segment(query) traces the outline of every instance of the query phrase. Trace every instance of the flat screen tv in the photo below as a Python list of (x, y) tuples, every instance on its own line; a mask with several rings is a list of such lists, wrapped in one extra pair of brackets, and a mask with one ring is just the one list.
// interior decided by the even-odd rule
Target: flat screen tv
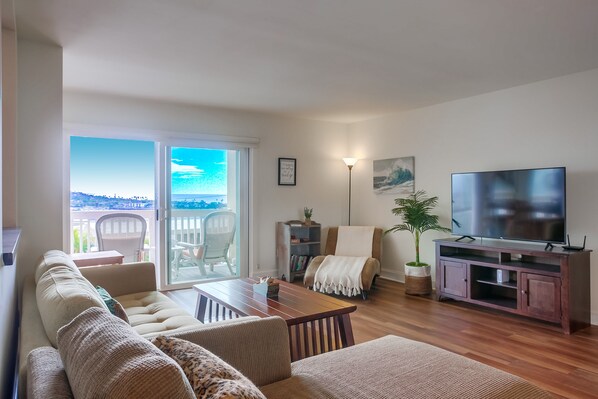
[(549, 243), (564, 243), (566, 234), (566, 169), (562, 167), (551, 168), (462, 173), (452, 173), (452, 234), (464, 236), (509, 239), (514, 240), (539, 241)]

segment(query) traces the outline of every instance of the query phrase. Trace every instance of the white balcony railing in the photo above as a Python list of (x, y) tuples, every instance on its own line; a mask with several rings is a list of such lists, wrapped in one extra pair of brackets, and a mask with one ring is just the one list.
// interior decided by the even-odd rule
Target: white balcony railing
[[(95, 227), (97, 220), (104, 215), (114, 213), (130, 213), (142, 216), (147, 221), (147, 231), (145, 241), (145, 260), (155, 262), (156, 234), (156, 229), (155, 210), (87, 210), (83, 211), (71, 211), (70, 223), (71, 239), (70, 249), (71, 253), (83, 253), (94, 252), (98, 250), (97, 238)], [(199, 210), (188, 210), (171, 210), (171, 237), (173, 242), (182, 241), (195, 244), (200, 242), (201, 232), (201, 220), (214, 209)]]

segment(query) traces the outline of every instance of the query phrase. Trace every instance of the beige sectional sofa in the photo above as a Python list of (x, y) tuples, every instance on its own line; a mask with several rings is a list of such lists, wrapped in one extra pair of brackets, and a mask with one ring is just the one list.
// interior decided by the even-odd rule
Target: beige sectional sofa
[(123, 305), (133, 330), (148, 339), (161, 334), (191, 332), (206, 327), (204, 325), (162, 293), (158, 292), (156, 286), (156, 271), (153, 263), (144, 262), (114, 265), (94, 266), (78, 268), (69, 256), (60, 251), (53, 250), (46, 253), (41, 257), (34, 274), (23, 283), (19, 360), (19, 387), (20, 397), (24, 397), (27, 373), (27, 356), (31, 350), (41, 347), (56, 347), (56, 331), (88, 307), (105, 307), (93, 286), (101, 286)]
[[(429, 345), (393, 336), (389, 336), (362, 344), (291, 363), (287, 324), (280, 318), (246, 318), (204, 325), (194, 319), (156, 290), (153, 264), (142, 263), (81, 269), (81, 274), (89, 284), (102, 286), (122, 302), (129, 317), (130, 326), (103, 310), (97, 310), (106, 326), (106, 317), (114, 322), (126, 336), (150, 338), (160, 334), (181, 338), (199, 345), (213, 353), (246, 376), (270, 399), (309, 398), (499, 398), (549, 398), (548, 394), (531, 384), (515, 376)], [(39, 314), (36, 302), (51, 301), (51, 289), (36, 290), (35, 282), (29, 281), (23, 295), (23, 313), (21, 357), (22, 376), (27, 375), (20, 383), (22, 398), (26, 387), (31, 399), (60, 396), (69, 398), (71, 385), (81, 383), (70, 375), (67, 379), (60, 354), (53, 348), (47, 332), (48, 316)], [(50, 274), (57, 285), (65, 284), (67, 273), (71, 273), (68, 288), (54, 288), (62, 296), (73, 296), (82, 302), (93, 303), (92, 295), (80, 289), (78, 296), (73, 294), (81, 281), (76, 275), (78, 271), (69, 266), (59, 266), (55, 264), (43, 273), (55, 268), (62, 267)], [(77, 307), (54, 303), (51, 319), (72, 320), (71, 314), (82, 311)], [(162, 397), (165, 382), (157, 378), (147, 383), (157, 384), (155, 391), (143, 384), (144, 391), (157, 393), (146, 397)], [(91, 336), (88, 344), (106, 349), (106, 339), (95, 340)], [(90, 311), (83, 311), (58, 334), (87, 316)], [(48, 276), (38, 275), (37, 286), (47, 287)], [(179, 397), (193, 397), (189, 386), (181, 388)], [(66, 358), (72, 360), (78, 356), (79, 349), (68, 346), (70, 354)], [(87, 327), (97, 319), (97, 315), (91, 318), (84, 319)], [(106, 381), (113, 370), (107, 368), (102, 376)], [(81, 353), (91, 353), (88, 347), (81, 349)], [(52, 263), (48, 255), (42, 263)], [(49, 309), (44, 303), (38, 309)], [(61, 356), (65, 359), (62, 345)], [(101, 304), (90, 306), (102, 308)], [(129, 393), (126, 397), (137, 397)]]

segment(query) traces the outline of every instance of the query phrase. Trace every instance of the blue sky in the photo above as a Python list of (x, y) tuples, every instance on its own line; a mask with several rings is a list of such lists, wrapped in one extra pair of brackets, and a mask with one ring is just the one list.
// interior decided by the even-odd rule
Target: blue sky
[(172, 161), (171, 165), (172, 183), (172, 194), (226, 194), (227, 177), (226, 150), (220, 150), (189, 148), (172, 148)]
[[(71, 190), (90, 194), (127, 197), (142, 196), (154, 199), (154, 143), (146, 141), (107, 139), (72, 136), (70, 144), (71, 148)], [(182, 148), (172, 148), (172, 194), (226, 194), (226, 150)]]

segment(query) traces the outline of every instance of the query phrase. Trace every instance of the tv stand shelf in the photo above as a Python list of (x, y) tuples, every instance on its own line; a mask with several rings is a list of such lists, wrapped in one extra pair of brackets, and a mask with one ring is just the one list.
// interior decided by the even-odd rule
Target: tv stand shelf
[(513, 289), (517, 289), (517, 282), (515, 281), (501, 282), (494, 281), (480, 280), (476, 280), (477, 283), (483, 284), (487, 284), (506, 288)]
[[(490, 240), (467, 242), (458, 241), (454, 239), (436, 240), (436, 288), (438, 299), (449, 298), (467, 302), (558, 324), (564, 333), (569, 334), (590, 325), (590, 250), (578, 251), (569, 251), (558, 248), (544, 250), (542, 246)], [(498, 274), (503, 274), (503, 278), (497, 279)]]

